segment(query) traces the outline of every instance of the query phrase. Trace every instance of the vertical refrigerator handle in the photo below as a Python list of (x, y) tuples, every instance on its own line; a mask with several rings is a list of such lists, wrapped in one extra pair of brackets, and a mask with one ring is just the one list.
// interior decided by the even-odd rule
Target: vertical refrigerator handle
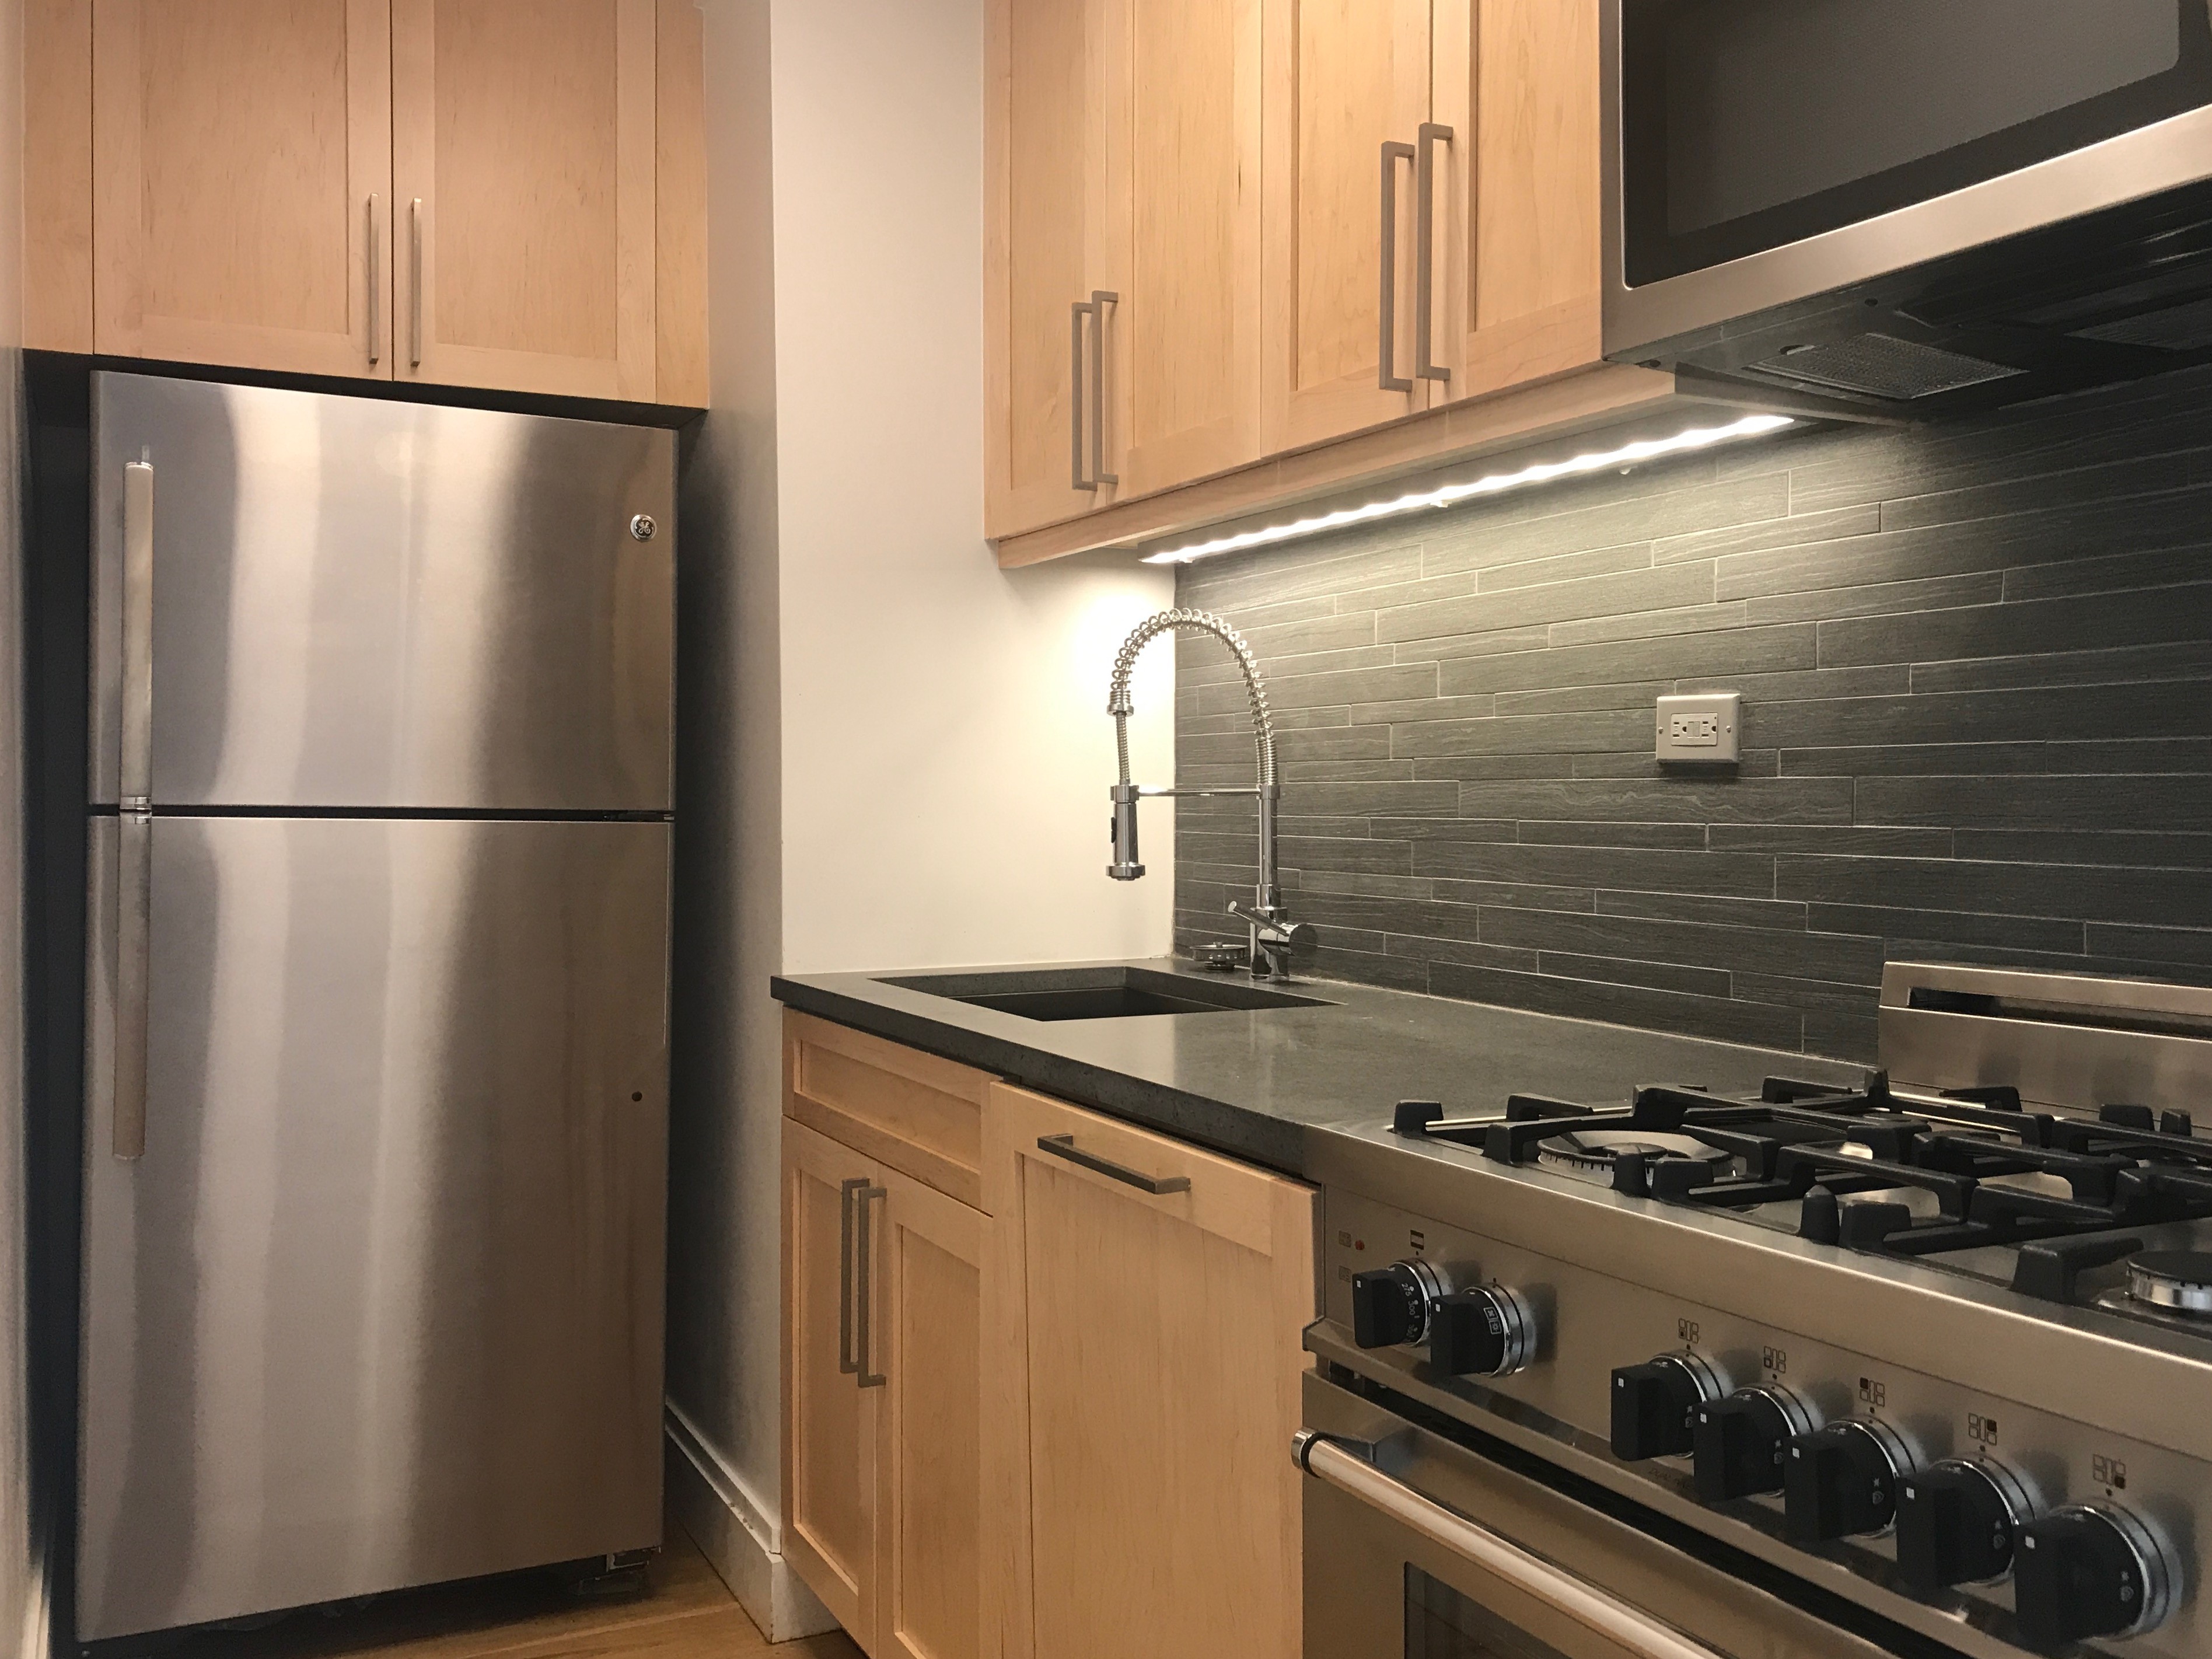
[(143, 1154), (146, 1127), (151, 881), (150, 775), (153, 698), (154, 467), (143, 459), (125, 464), (123, 495), (122, 641), (116, 945), (114, 988), (112, 1156), (132, 1160)]

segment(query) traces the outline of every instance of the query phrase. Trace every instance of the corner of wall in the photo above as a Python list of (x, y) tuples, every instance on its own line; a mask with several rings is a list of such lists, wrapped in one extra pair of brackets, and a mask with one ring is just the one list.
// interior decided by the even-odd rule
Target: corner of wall
[(666, 1414), (665, 1490), (671, 1511), (770, 1643), (781, 1643), (836, 1628), (836, 1621), (779, 1552), (780, 1530), (758, 1498), (714, 1451), (681, 1410), (671, 1405)]

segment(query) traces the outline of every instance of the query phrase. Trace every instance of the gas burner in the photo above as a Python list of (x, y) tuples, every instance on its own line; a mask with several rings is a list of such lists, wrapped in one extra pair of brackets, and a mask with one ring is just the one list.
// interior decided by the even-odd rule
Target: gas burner
[(1593, 1129), (1571, 1129), (1535, 1144), (1536, 1161), (1580, 1179), (1594, 1180), (1625, 1190), (1642, 1190), (1643, 1173), (1656, 1163), (1692, 1164), (1703, 1181), (1718, 1180), (1729, 1172), (1733, 1158), (1691, 1136)]
[(2134, 1299), (2161, 1310), (2198, 1316), (2212, 1316), (2212, 1251), (2162, 1251), (2136, 1255), (2128, 1262), (2127, 1293)]

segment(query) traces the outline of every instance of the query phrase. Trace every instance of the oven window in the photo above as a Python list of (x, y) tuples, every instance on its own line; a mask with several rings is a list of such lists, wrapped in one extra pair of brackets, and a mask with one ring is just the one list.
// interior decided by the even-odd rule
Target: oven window
[(2204, 0), (1622, 0), (1621, 83), (1626, 274), (1631, 286), (1705, 268), (1911, 205), (2212, 102), (2212, 20)]
[(1408, 1563), (1405, 1569), (1405, 1659), (1564, 1659), (1556, 1649), (1518, 1630), (1440, 1580)]

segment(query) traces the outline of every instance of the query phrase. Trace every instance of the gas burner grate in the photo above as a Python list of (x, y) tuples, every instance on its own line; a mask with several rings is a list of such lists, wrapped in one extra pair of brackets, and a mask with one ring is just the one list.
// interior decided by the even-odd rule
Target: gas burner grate
[[(1637, 1088), (1626, 1109), (1603, 1109), (1538, 1096), (1511, 1096), (1503, 1120), (1446, 1117), (1439, 1102), (1403, 1102), (1393, 1122), (1399, 1133), (1477, 1147), (1490, 1161), (1517, 1166), (1539, 1162), (1637, 1198), (1743, 1214), (1795, 1205), (1795, 1231), (1808, 1240), (1900, 1256), (1930, 1258), (1957, 1251), (2106, 1236), (2121, 1230), (2212, 1218), (2212, 1141), (2197, 1138), (2190, 1115), (2123, 1103), (2106, 1107), (2094, 1120), (2026, 1109), (2016, 1089), (1990, 1086), (1938, 1093), (1893, 1091), (1885, 1073), (1871, 1072), (1857, 1089), (1770, 1077), (1754, 1098), (1719, 1096), (1702, 1088), (1663, 1085)], [(2095, 1256), (2053, 1246), (2021, 1253), (2014, 1276), (2031, 1294), (2071, 1282), (2080, 1263)]]

